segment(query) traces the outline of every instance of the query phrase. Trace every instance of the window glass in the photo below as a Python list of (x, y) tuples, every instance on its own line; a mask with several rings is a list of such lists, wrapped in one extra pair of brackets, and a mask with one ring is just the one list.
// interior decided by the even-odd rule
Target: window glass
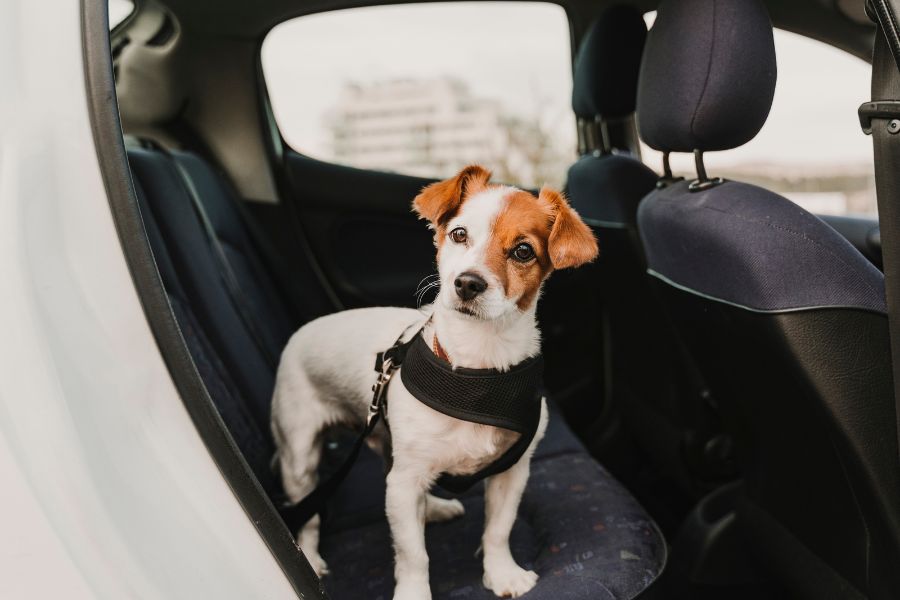
[(566, 13), (559, 5), (527, 2), (455, 2), (358, 8), (301, 17), (277, 26), (266, 38), (262, 50), (262, 64), (276, 120), (287, 143), (301, 153), (345, 165), (431, 177), (449, 176), (467, 164), (478, 162), (494, 170), (495, 179), (523, 185), (562, 184), (567, 167), (574, 160), (575, 126), (570, 104), (571, 88), (570, 34)]
[[(775, 40), (778, 68), (778, 79), (772, 108), (765, 126), (755, 138), (740, 148), (705, 154), (705, 165), (710, 176), (719, 176), (756, 184), (780, 193), (801, 206), (817, 214), (873, 216), (877, 213), (871, 138), (862, 134), (857, 115), (857, 107), (869, 97), (871, 69), (868, 63), (830, 45), (799, 35), (775, 29)], [(687, 177), (695, 176), (693, 158), (689, 155), (672, 155), (673, 170)], [(661, 154), (642, 145), (644, 161), (661, 171)]]
[(134, 4), (132, 0), (109, 0), (108, 4), (109, 20), (109, 26), (111, 30), (120, 23), (132, 13), (134, 9)]

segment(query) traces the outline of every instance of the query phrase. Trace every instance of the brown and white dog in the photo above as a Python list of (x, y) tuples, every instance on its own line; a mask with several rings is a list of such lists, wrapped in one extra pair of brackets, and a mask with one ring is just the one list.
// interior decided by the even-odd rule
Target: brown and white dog
[[(544, 187), (538, 196), (519, 189), (489, 183), (490, 172), (479, 166), (469, 166), (453, 178), (430, 185), (415, 198), (413, 208), (434, 229), (440, 289), (430, 314), (408, 308), (372, 308), (344, 311), (312, 321), (293, 335), (281, 357), (274, 396), (272, 422), (285, 489), (292, 501), (299, 501), (315, 488), (323, 430), (338, 423), (358, 428), (365, 422), (373, 383), (375, 353), (387, 349), (409, 325), (414, 332), (424, 323), (426, 340), (456, 367), (506, 369), (540, 352), (540, 336), (534, 315), (542, 284), (553, 270), (578, 266), (595, 258), (598, 252), (593, 234), (559, 192)], [(515, 432), (456, 419), (434, 410), (412, 397), (396, 375), (387, 395), (393, 464), (387, 476), (386, 511), (394, 542), (396, 586), (394, 600), (425, 600), (431, 598), (424, 533), (425, 523), (449, 519), (464, 514), (460, 501), (437, 498), (428, 492), (440, 473), (471, 474), (496, 459), (515, 441)], [(487, 479), (483, 546), (483, 584), (499, 596), (521, 596), (535, 585), (539, 575), (518, 566), (509, 549), (509, 536), (529, 473), (530, 456), (547, 428), (547, 407), (543, 401), (540, 427), (529, 449), (511, 469)], [(297, 535), (302, 549), (320, 576), (328, 571), (318, 551), (319, 520), (316, 516)], [(377, 451), (382, 451), (384, 432), (380, 423), (368, 442)]]

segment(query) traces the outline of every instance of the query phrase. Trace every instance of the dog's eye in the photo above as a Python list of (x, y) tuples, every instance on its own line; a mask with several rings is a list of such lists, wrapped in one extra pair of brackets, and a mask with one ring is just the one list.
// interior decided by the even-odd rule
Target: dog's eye
[(532, 246), (526, 243), (521, 243), (515, 247), (512, 253), (513, 258), (518, 261), (523, 263), (532, 260), (535, 256)]
[(467, 233), (464, 227), (457, 227), (450, 232), (449, 236), (452, 241), (458, 244), (465, 243), (467, 240)]

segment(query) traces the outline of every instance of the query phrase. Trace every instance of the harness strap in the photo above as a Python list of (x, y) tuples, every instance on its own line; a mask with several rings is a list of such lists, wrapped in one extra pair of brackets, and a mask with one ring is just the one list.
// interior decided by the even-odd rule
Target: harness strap
[(314, 516), (323, 511), (329, 498), (333, 495), (349, 473), (358, 456), (367, 437), (371, 434), (381, 417), (381, 411), (377, 411), (369, 420), (366, 426), (337, 470), (321, 483), (308, 495), (296, 504), (283, 506), (280, 510), (281, 516), (291, 532), (295, 533)]
[(474, 473), (459, 475), (444, 473), (435, 482), (443, 488), (454, 493), (462, 493), (484, 478), (506, 471), (520, 460), (527, 450), (535, 436), (540, 422), (541, 400), (540, 386), (544, 362), (540, 355), (526, 359), (506, 371), (491, 369), (454, 368), (429, 348), (422, 335), (417, 335), (408, 346), (401, 378), (405, 387), (417, 400), (437, 411), (460, 420), (497, 427), (519, 433), (518, 439), (499, 457)]
[(503, 428), (519, 433), (519, 438), (499, 457), (475, 473), (462, 475), (441, 474), (436, 483), (451, 492), (461, 493), (482, 479), (507, 470), (520, 460), (535, 437), (540, 420), (541, 398), (539, 387), (544, 363), (540, 355), (528, 359), (503, 372), (492, 369), (454, 368), (433, 353), (424, 340), (421, 329), (407, 342), (402, 341), (408, 327), (389, 349), (377, 355), (375, 367), (378, 377), (373, 387), (373, 396), (366, 425), (338, 470), (306, 497), (296, 504), (281, 507), (281, 516), (294, 533), (316, 514), (323, 510), (328, 499), (347, 476), (363, 445), (382, 417), (387, 425), (386, 404), (386, 391), (395, 371), (402, 365), (401, 376), (404, 386), (419, 401), (437, 411), (461, 420)]
[[(445, 473), (440, 476), (436, 483), (446, 490), (456, 494), (463, 493), (483, 479), (506, 471), (516, 464), (526, 452), (536, 434), (540, 418), (534, 420), (533, 424), (527, 432), (522, 432), (517, 440), (497, 459), (475, 473), (462, 475), (456, 475)], [(538, 403), (541, 398), (539, 393), (537, 397)]]

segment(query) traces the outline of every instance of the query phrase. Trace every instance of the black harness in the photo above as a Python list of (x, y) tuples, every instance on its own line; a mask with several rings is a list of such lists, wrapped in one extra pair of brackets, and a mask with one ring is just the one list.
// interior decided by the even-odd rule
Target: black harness
[(401, 379), (407, 390), (422, 403), (437, 411), (460, 420), (507, 429), (520, 434), (517, 440), (499, 457), (475, 473), (459, 475), (442, 474), (437, 481), (438, 485), (453, 493), (464, 492), (483, 478), (503, 472), (518, 462), (533, 440), (540, 422), (543, 361), (541, 354), (527, 359), (506, 370), (455, 368), (434, 354), (425, 342), (421, 328), (410, 340), (403, 342), (401, 337), (387, 350), (377, 354), (375, 368), (377, 375), (366, 425), (340, 467), (308, 496), (296, 504), (284, 506), (280, 513), (293, 533), (324, 508), (326, 502), (349, 472), (367, 438), (381, 419), (388, 425), (386, 397), (387, 388), (396, 371), (402, 366)]

